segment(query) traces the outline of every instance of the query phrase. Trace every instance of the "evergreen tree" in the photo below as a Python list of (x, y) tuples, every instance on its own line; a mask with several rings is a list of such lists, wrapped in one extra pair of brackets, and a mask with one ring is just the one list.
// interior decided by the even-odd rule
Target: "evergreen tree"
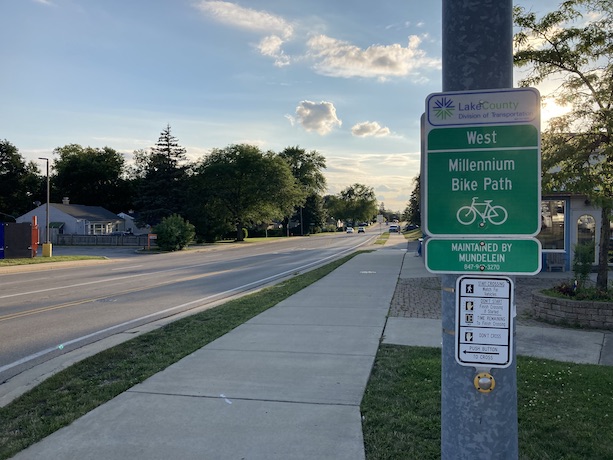
[(169, 124), (161, 133), (155, 146), (148, 151), (135, 151), (135, 168), (134, 172), (137, 192), (134, 205), (139, 212), (139, 225), (147, 224), (153, 226), (159, 223), (164, 217), (168, 217), (174, 214), (183, 215), (187, 208), (187, 189), (188, 167), (186, 157), (186, 149), (180, 146), (177, 139), (171, 133), (171, 128)]

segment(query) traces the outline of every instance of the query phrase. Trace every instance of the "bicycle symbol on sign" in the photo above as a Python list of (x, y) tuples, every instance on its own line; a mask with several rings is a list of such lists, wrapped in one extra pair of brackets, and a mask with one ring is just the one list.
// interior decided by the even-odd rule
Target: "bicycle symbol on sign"
[(484, 200), (481, 202), (477, 202), (478, 197), (473, 197), (471, 205), (467, 205), (462, 207), (458, 210), (456, 215), (458, 222), (464, 225), (469, 225), (473, 223), (478, 215), (483, 221), (478, 225), (484, 226), (486, 221), (488, 221), (494, 225), (501, 225), (507, 220), (508, 216), (507, 210), (503, 207), (499, 205), (491, 205), (492, 200)]

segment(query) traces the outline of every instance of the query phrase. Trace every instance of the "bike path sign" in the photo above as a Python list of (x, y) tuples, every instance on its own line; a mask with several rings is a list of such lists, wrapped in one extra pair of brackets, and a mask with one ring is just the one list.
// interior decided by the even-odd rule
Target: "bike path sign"
[(461, 235), (467, 237), (535, 236), (540, 230), (541, 171), (540, 164), (540, 97), (537, 90), (530, 88), (519, 89), (439, 93), (428, 96), (426, 104), (426, 156), (424, 176), (425, 208), (424, 217), (426, 234), (433, 236), (451, 237)]
[(541, 272), (541, 242), (535, 238), (513, 239), (490, 238), (486, 239), (460, 239), (438, 238), (426, 238), (425, 247), (425, 265), (428, 271), (439, 274), (468, 274), (532, 275)]
[(506, 368), (512, 363), (513, 338), (511, 324), (514, 286), (511, 279), (503, 277), (474, 277), (467, 276), (458, 278), (456, 282), (456, 343), (455, 356), (457, 363), (463, 366), (497, 368)]

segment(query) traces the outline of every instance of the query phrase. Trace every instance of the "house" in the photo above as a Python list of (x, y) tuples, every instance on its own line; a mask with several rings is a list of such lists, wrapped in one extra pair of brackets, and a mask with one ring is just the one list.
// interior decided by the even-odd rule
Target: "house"
[[(62, 203), (49, 203), (49, 241), (55, 244), (58, 234), (89, 235), (107, 235), (118, 229), (124, 222), (122, 218), (100, 206), (96, 206), (76, 205), (70, 204), (68, 198), (64, 198)], [(46, 241), (46, 204), (43, 204), (16, 219), (17, 222), (31, 222), (33, 216), (36, 216), (39, 224), (39, 241)]]
[(595, 242), (594, 264), (598, 264), (598, 257), (602, 217), (600, 207), (594, 205), (583, 195), (568, 193), (556, 193), (548, 195), (543, 195), (541, 202), (541, 230), (537, 237), (541, 241), (543, 256), (543, 271), (571, 271), (574, 255), (574, 249), (577, 244)]
[(118, 231), (123, 231), (138, 235), (151, 233), (151, 226), (147, 225), (144, 227), (139, 227), (136, 222), (138, 216), (131, 210), (127, 213), (121, 212), (116, 215), (124, 220), (119, 225), (116, 229)]

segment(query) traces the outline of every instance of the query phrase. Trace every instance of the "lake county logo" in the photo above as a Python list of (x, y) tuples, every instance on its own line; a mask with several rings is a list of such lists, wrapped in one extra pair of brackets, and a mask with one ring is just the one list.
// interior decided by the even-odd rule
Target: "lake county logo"
[(441, 97), (441, 98), (434, 101), (433, 110), (435, 117), (445, 121), (448, 118), (452, 117), (455, 110), (454, 102), (449, 98), (445, 97)]

